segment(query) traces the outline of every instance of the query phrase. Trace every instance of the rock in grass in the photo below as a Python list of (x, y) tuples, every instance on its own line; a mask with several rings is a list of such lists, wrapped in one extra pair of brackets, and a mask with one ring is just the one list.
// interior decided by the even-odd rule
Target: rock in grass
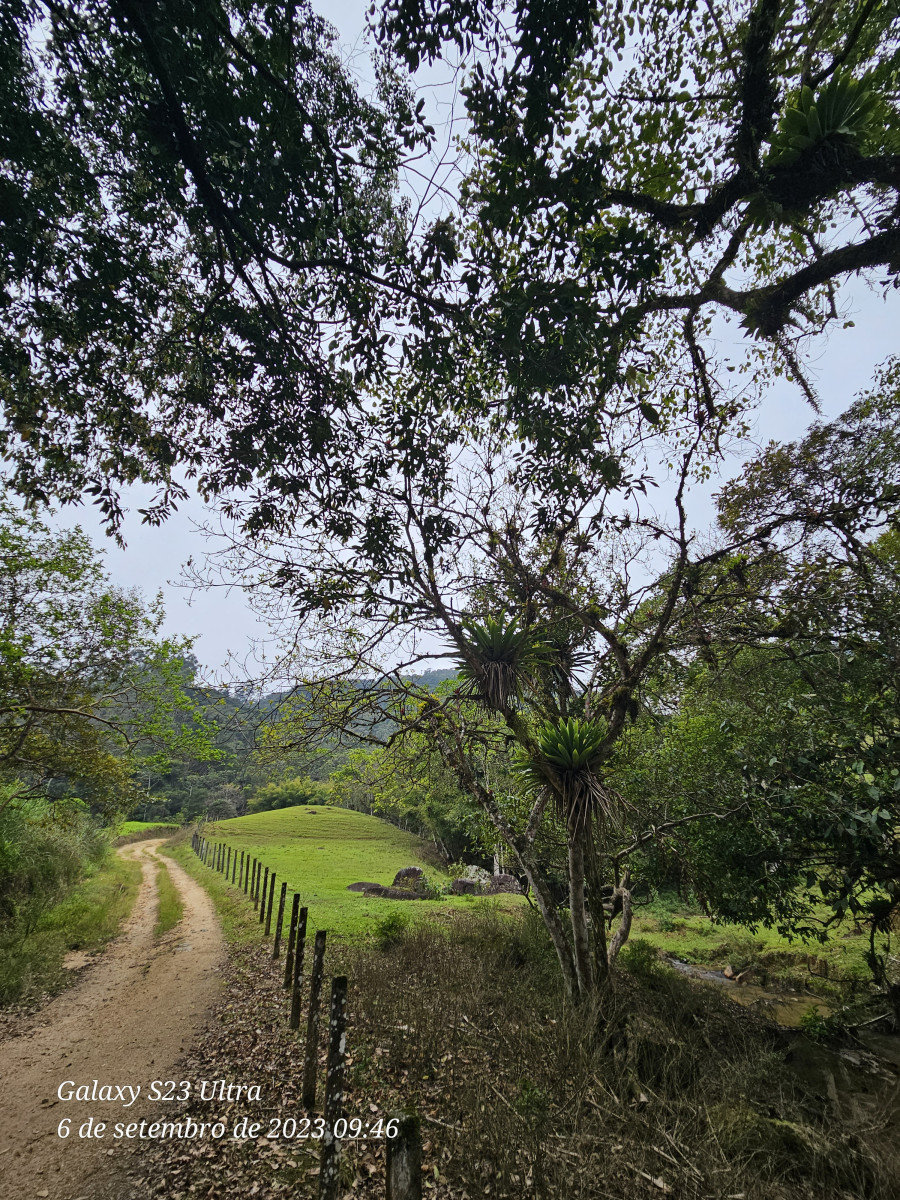
[(518, 881), (514, 876), (504, 873), (499, 873), (491, 876), (490, 887), (491, 893), (498, 894), (502, 893), (517, 894), (521, 894), (522, 889)]
[(365, 887), (364, 896), (369, 897), (406, 900), (415, 900), (424, 898), (424, 894), (407, 888), (387, 887), (375, 884)]
[(395, 888), (415, 888), (423, 882), (424, 872), (422, 868), (415, 866), (402, 868), (396, 873), (392, 886)]
[(479, 881), (472, 879), (458, 878), (452, 881), (451, 890), (454, 895), (476, 895), (483, 894), (484, 889)]

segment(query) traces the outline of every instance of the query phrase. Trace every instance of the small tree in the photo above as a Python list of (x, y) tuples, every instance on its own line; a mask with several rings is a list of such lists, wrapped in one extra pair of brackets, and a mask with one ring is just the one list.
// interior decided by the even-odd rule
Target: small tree
[[(188, 639), (163, 639), (159, 633), (164, 615), (158, 598), (147, 605), (137, 593), (112, 588), (87, 537), (79, 530), (55, 534), (34, 517), (0, 505), (0, 775), (18, 784), (5, 792), (0, 807), (38, 793), (52, 801), (76, 795), (104, 814), (122, 812), (146, 795), (147, 782), (172, 753), (187, 751), (200, 756), (213, 756), (209, 726), (185, 688), (184, 657), (191, 647)], [(134, 778), (138, 766), (143, 780)]]
[[(236, 543), (230, 567), (255, 580), (260, 606), (286, 621), (293, 648), (280, 666), (298, 685), (282, 705), (284, 749), (297, 751), (325, 738), (392, 746), (406, 738), (422, 737), (435, 748), (506, 844), (520, 872), (526, 875), (555, 947), (567, 988), (575, 998), (590, 995), (604, 980), (631, 926), (628, 872), (616, 873), (611, 852), (624, 813), (605, 773), (616, 743), (636, 712), (650, 668), (661, 655), (696, 641), (697, 582), (724, 551), (700, 551), (688, 529), (684, 494), (717, 430), (671, 429), (668, 447), (677, 456), (671, 521), (644, 513), (640, 454), (655, 435), (649, 419), (638, 416), (626, 444), (612, 447), (598, 470), (583, 469), (578, 490), (548, 512), (546, 492), (495, 434), (466, 447), (452, 490), (391, 476), (372, 480), (363, 510), (351, 500), (330, 518), (344, 523), (345, 540), (337, 543), (310, 521), (264, 547)], [(568, 918), (562, 916), (536, 846), (540, 835), (563, 842), (568, 866)], [(415, 681), (425, 663), (450, 656), (460, 665), (459, 684), (443, 696)], [(623, 914), (617, 934), (607, 946), (603, 901), (612, 897)]]

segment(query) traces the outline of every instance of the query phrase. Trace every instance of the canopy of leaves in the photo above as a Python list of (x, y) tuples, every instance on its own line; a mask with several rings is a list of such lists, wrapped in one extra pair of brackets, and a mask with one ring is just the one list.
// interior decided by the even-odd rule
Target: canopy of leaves
[[(900, 268), (900, 109), (897, 104), (900, 51), (897, 0), (609, 0), (555, 4), (525, 0), (502, 6), (487, 0), (394, 0), (382, 9), (380, 35), (414, 66), (423, 60), (463, 58), (472, 166), (461, 195), (468, 237), (461, 250), (459, 272), (471, 291), (471, 318), (483, 333), (482, 374), (502, 380), (510, 410), (527, 433), (549, 449), (552, 441), (587, 453), (611, 391), (625, 382), (649, 417), (699, 401), (698, 420), (741, 399), (710, 334), (713, 314), (738, 322), (767, 347), (740, 363), (757, 376), (763, 365), (795, 376), (815, 403), (797, 352), (797, 337), (820, 331), (840, 316), (835, 289), (854, 271), (893, 284)], [(538, 389), (547, 395), (539, 409), (532, 401)]]
[(308, 473), (346, 487), (347, 414), (357, 382), (378, 376), (388, 335), (382, 328), (389, 313), (393, 329), (414, 319), (403, 223), (391, 200), (400, 153), (426, 135), (407, 93), (385, 68), (372, 98), (364, 98), (337, 55), (332, 28), (305, 1), (285, 6), (230, 0), (166, 0), (162, 3), (13, 0), (0, 8), (0, 307), (0, 376), (6, 424), (2, 445), (19, 491), (32, 500), (93, 493), (112, 526), (119, 519), (117, 484), (142, 479), (158, 488), (147, 518), (160, 519), (181, 494), (184, 472), (207, 494), (260, 481), (258, 510), (265, 518), (267, 489), (281, 496), (302, 493)]

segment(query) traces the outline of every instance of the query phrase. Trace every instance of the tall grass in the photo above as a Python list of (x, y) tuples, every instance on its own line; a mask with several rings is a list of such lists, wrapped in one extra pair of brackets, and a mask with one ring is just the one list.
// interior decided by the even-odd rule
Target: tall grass
[(62, 987), (68, 975), (61, 964), (67, 950), (96, 948), (113, 935), (132, 904), (140, 875), (139, 867), (113, 859), (107, 837), (97, 823), (77, 803), (59, 811), (41, 800), (27, 803), (9, 804), (0, 814), (0, 1004), (7, 1004)]
[(886, 1109), (827, 1100), (826, 1079), (836, 1064), (807, 1042), (738, 1009), (718, 993), (679, 977), (658, 963), (654, 949), (642, 942), (629, 949), (615, 987), (596, 1007), (572, 1008), (562, 997), (543, 930), (529, 914), (520, 920), (493, 921), (483, 916), (460, 919), (450, 932), (419, 925), (382, 942), (380, 949), (341, 948), (342, 967), (352, 980), (351, 1064), (347, 1104), (362, 1110), (367, 1101), (421, 1111), (437, 1170), (454, 1195), (585, 1200), (602, 1197), (629, 1200), (667, 1194), (687, 1200), (825, 1199), (884, 1200), (897, 1196), (898, 1155), (886, 1150), (886, 1130), (897, 1117)]

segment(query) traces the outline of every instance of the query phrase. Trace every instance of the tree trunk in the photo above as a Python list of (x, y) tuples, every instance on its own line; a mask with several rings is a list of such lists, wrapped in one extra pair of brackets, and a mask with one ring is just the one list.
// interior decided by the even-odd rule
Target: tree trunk
[(587, 839), (585, 861), (588, 911), (590, 915), (594, 957), (594, 968), (595, 984), (598, 990), (604, 986), (608, 979), (610, 961), (608, 957), (606, 931), (606, 912), (603, 905), (600, 874), (595, 844), (592, 837)]
[(580, 993), (579, 982), (572, 950), (567, 939), (565, 929), (553, 902), (549, 887), (537, 867), (516, 845), (511, 846), (521, 869), (526, 875), (537, 906), (556, 951), (567, 992), (572, 999), (578, 999)]
[(563, 923), (554, 905), (552, 895), (547, 882), (530, 856), (528, 844), (524, 838), (516, 835), (488, 790), (482, 786), (471, 764), (459, 747), (452, 747), (439, 737), (438, 742), (445, 760), (457, 773), (461, 783), (476, 799), (494, 826), (498, 834), (513, 853), (522, 872), (526, 875), (537, 906), (556, 951), (567, 994), (577, 1002), (581, 994), (574, 958)]
[(616, 892), (622, 898), (622, 911), (620, 923), (610, 945), (608, 956), (609, 965), (613, 964), (619, 952), (627, 941), (630, 934), (633, 910), (630, 886), (631, 882), (630, 872), (626, 871), (621, 885)]
[(594, 975), (587, 915), (585, 880), (585, 839), (586, 825), (583, 821), (576, 827), (569, 830), (568, 846), (570, 919), (571, 923), (574, 956), (579, 998), (585, 998), (594, 991)]

